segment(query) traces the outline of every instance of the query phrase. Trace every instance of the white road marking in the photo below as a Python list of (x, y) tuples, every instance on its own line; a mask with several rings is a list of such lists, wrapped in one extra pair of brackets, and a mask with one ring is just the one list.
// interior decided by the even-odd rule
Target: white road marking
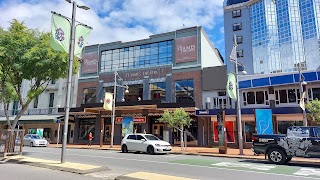
[(320, 171), (313, 168), (301, 168), (300, 170), (292, 174), (296, 175), (307, 176), (313, 175), (311, 176), (320, 176)]
[[(202, 168), (219, 169), (229, 171), (245, 172), (249, 173), (262, 174), (268, 174), (278, 176), (294, 177), (297, 178), (297, 177), (305, 179), (312, 179), (314, 180), (316, 178), (308, 177), (303, 177), (294, 175), (278, 174), (265, 172), (261, 172), (246, 170), (231, 169), (219, 167), (214, 167), (197, 165), (185, 164), (176, 163), (168, 162), (163, 162), (146, 160), (136, 159), (119, 158), (113, 157), (95, 156), (88, 155), (70, 154), (66, 154), (68, 155), (85, 157), (89, 157), (107, 159), (125, 160), (132, 161), (136, 161), (152, 163), (165, 164), (178, 165), (182, 166), (197, 167)], [(28, 152), (33, 152), (47, 154), (62, 154), (60, 153), (41, 152), (39, 151), (30, 151)]]
[(275, 168), (275, 166), (271, 166), (260, 164), (253, 164), (241, 163), (225, 162), (219, 162), (221, 163), (212, 164), (210, 165), (224, 167), (241, 168), (246, 168), (254, 170), (260, 170), (267, 171), (273, 169), (271, 168)]

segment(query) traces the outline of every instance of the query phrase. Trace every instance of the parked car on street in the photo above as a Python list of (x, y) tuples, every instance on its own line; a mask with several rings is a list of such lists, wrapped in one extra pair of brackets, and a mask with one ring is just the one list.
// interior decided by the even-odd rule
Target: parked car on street
[(288, 162), (294, 157), (303, 157), (320, 158), (320, 127), (316, 127), (310, 126), (306, 127), (298, 126), (292, 126), (287, 129), (287, 134), (258, 135), (260, 134), (253, 135), (253, 147), (252, 149), (255, 154), (265, 154), (265, 157), (268, 156), (268, 160), (273, 163), (279, 164), (283, 164)]
[(172, 149), (171, 145), (168, 142), (161, 140), (155, 136), (150, 134), (127, 134), (122, 140), (121, 145), (121, 149), (123, 153), (125, 153), (129, 151), (144, 152), (151, 154), (158, 154), (170, 153)]
[(24, 140), (23, 145), (26, 146), (34, 147), (35, 146), (42, 146), (47, 147), (49, 143), (48, 142), (47, 140), (42, 138), (37, 134), (27, 134), (24, 136)]

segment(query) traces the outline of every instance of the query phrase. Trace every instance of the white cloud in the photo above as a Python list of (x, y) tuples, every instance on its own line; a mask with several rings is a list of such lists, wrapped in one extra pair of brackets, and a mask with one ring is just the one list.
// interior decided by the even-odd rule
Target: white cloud
[[(134, 0), (82, 0), (78, 0), (79, 5), (85, 4), (91, 8), (88, 12), (81, 9), (77, 9), (77, 20), (94, 28), (89, 38), (89, 44), (105, 43), (115, 41), (128, 41), (146, 38), (152, 34), (161, 33), (178, 29), (183, 27), (196, 26), (204, 26), (208, 30), (213, 29), (222, 16), (223, 12), (222, 8), (223, 0)], [(19, 0), (6, 0), (0, 4), (0, 13), (6, 16), (0, 16), (0, 26), (6, 28), (10, 26), (9, 22), (14, 18), (20, 21), (24, 21), (27, 26), (33, 28), (39, 28), (40, 30), (49, 31), (51, 24), (51, 11), (57, 12), (66, 16), (71, 17), (71, 13), (72, 5), (63, 0), (52, 0), (48, 1), (32, 0), (27, 1)], [(218, 33), (213, 32), (212, 36), (218, 36)]]

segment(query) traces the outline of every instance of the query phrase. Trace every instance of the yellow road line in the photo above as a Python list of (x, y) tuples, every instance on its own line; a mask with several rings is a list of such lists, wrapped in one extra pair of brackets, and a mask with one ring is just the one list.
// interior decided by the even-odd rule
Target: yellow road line
[(42, 159), (26, 157), (18, 156), (11, 156), (13, 157), (9, 157), (9, 159), (14, 159), (25, 162), (36, 163), (48, 165), (52, 166), (61, 167), (70, 168), (80, 170), (89, 170), (97, 168), (99, 168), (102, 166), (97, 166), (85, 164), (75, 163), (66, 162), (62, 164), (58, 161)]
[(188, 178), (173, 176), (160, 174), (144, 172), (135, 172), (137, 173), (133, 173), (125, 175), (123, 176), (127, 177), (136, 178), (138, 179), (149, 180), (151, 179), (156, 180), (195, 180), (193, 179)]

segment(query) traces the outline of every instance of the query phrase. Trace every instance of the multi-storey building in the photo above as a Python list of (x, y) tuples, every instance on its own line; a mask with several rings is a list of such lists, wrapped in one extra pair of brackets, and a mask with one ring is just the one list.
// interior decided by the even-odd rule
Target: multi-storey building
[(228, 60), (233, 46), (233, 37), (235, 34), (238, 45), (237, 54), (239, 62), (244, 63), (246, 70), (249, 74), (263, 74), (298, 71), (299, 67), (302, 70), (315, 70), (320, 66), (319, 41), (320, 33), (319, 26), (320, 6), (320, 1), (304, 0), (225, 0), (224, 5), (225, 52), (226, 62), (229, 71), (234, 71), (234, 64)]
[(129, 116), (134, 117), (134, 129), (138, 132), (144, 132), (151, 133), (173, 143), (179, 143), (179, 132), (168, 129), (166, 125), (158, 121), (165, 109), (172, 110), (176, 108), (183, 107), (193, 119), (191, 127), (187, 128), (188, 133), (188, 143), (203, 145), (202, 135), (204, 120), (200, 118), (196, 118), (194, 114), (196, 108), (202, 108), (202, 84), (211, 82), (203, 82), (201, 78), (202, 69), (207, 67), (224, 65), (218, 50), (212, 45), (202, 27), (192, 27), (166, 33), (153, 35), (149, 38), (130, 42), (116, 42), (87, 46), (84, 51), (84, 59), (82, 63), (81, 71), (78, 86), (78, 91), (77, 108), (71, 109), (71, 114), (75, 116), (75, 137), (74, 142), (79, 143), (86, 143), (89, 131), (94, 134), (94, 142), (97, 143), (101, 140), (105, 143), (109, 143), (111, 134), (111, 112), (103, 109), (103, 100), (105, 92), (114, 92), (115, 78), (116, 76), (116, 85), (129, 86), (129, 93), (125, 93), (125, 88), (117, 86), (116, 101), (116, 122), (114, 134), (114, 141), (119, 144), (121, 139), (122, 117)]
[[(26, 133), (36, 133), (37, 129), (43, 132), (43, 136), (51, 142), (57, 143), (58, 133), (60, 133), (59, 140), (60, 143), (62, 138), (63, 120), (63, 116), (58, 113), (58, 108), (65, 108), (66, 91), (67, 83), (66, 79), (59, 79), (57, 80), (52, 80), (47, 87), (45, 91), (32, 101), (25, 112), (20, 118), (18, 123), (20, 129), (24, 129)], [(72, 89), (71, 106), (76, 108), (77, 91), (78, 75), (74, 75), (72, 79)], [(13, 120), (21, 108), (21, 106), (17, 100), (9, 104), (9, 119)], [(1, 104), (0, 109), (0, 129), (8, 127), (6, 118), (5, 116), (3, 104)], [(23, 80), (21, 87), (22, 97), (26, 97), (27, 93), (30, 88), (29, 81)], [(69, 125), (68, 142), (73, 143), (74, 125), (73, 121), (69, 121)], [(58, 132), (58, 120), (61, 124), (60, 132)]]

